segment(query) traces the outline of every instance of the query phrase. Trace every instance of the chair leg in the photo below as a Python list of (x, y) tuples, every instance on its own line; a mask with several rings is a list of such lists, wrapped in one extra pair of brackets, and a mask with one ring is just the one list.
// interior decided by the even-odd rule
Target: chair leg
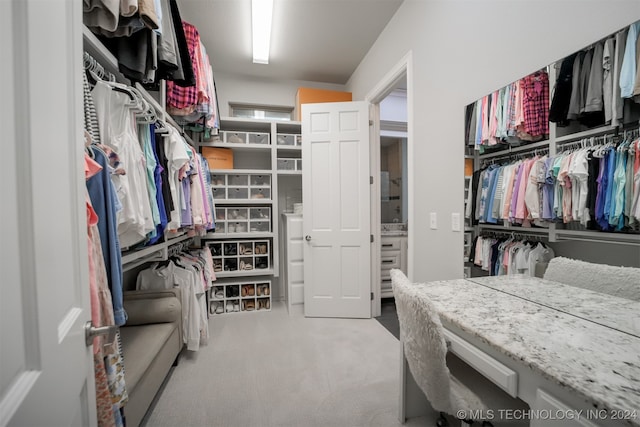
[(444, 413), (442, 412), (440, 412), (439, 417), (436, 422), (436, 427), (448, 427), (449, 425)]

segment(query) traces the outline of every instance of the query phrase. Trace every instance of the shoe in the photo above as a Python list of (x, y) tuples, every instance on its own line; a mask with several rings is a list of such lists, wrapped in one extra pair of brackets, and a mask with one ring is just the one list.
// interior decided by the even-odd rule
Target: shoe
[(243, 144), (244, 142), (240, 137), (234, 134), (229, 137), (227, 142), (232, 143), (239, 144)]
[(239, 312), (240, 310), (240, 306), (239, 302), (235, 301), (233, 305), (233, 311), (235, 312)]
[(247, 311), (251, 311), (255, 310), (255, 301), (253, 300), (247, 300), (246, 303), (246, 309)]
[(269, 310), (270, 308), (270, 299), (266, 299), (264, 303), (266, 309)]
[(269, 285), (264, 285), (264, 287), (263, 291), (264, 295), (270, 295), (270, 289)]
[(253, 270), (253, 265), (249, 263), (240, 262), (244, 265), (241, 268), (241, 270)]
[(224, 290), (223, 292), (222, 288), (216, 288), (215, 293), (215, 298), (219, 299), (223, 299), (224, 297)]
[(234, 306), (233, 308), (233, 303), (229, 302), (227, 302), (226, 307), (226, 312), (228, 313), (233, 312)]
[(246, 297), (247, 296), (248, 288), (245, 286), (243, 286), (241, 291), (241, 295), (242, 297)]
[(249, 285), (247, 286), (248, 290), (248, 295), (250, 296), (254, 296), (255, 294), (255, 289), (253, 285)]

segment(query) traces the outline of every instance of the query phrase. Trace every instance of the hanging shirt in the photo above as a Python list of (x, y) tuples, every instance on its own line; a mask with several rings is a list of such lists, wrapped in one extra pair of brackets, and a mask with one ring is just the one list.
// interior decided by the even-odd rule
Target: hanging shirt
[(630, 24), (627, 36), (626, 43), (622, 65), (620, 73), (620, 80), (621, 98), (631, 98), (633, 94), (635, 82), (636, 70), (636, 44), (640, 30), (640, 21)]
[(523, 79), (523, 97), (524, 127), (525, 132), (533, 136), (543, 136), (549, 134), (549, 83), (546, 71), (541, 71), (528, 76)]

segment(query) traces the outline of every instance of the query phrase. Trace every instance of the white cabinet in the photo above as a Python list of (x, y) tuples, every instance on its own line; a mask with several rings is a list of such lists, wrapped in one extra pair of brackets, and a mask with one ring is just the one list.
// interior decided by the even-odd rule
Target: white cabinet
[(399, 269), (407, 274), (407, 252), (408, 240), (406, 236), (382, 236), (381, 238), (381, 298), (388, 298), (393, 296), (390, 273), (390, 269)]
[(304, 276), (303, 253), (303, 218), (301, 214), (284, 213), (282, 216), (282, 225), (281, 246), (283, 249), (283, 260), (281, 264), (281, 278), (284, 284), (285, 298), (289, 312), (291, 312), (291, 305), (304, 304)]

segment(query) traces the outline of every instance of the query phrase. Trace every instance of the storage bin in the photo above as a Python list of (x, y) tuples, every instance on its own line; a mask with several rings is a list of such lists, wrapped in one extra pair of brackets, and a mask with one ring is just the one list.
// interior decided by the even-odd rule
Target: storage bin
[(251, 175), (250, 181), (250, 185), (255, 187), (258, 186), (269, 187), (270, 185), (271, 179), (270, 175)]
[(296, 170), (297, 170), (301, 171), (302, 169), (302, 159), (297, 159), (296, 162)]
[(289, 134), (278, 134), (277, 137), (277, 145), (285, 145), (294, 146), (295, 144), (295, 136), (297, 135)]
[(251, 222), (250, 223), (250, 232), (269, 232), (270, 230), (270, 222), (260, 221), (253, 221)]
[(295, 135), (295, 145), (297, 146), (301, 146), (302, 144), (302, 136), (300, 135)]
[(227, 219), (230, 220), (239, 220), (244, 219), (244, 220), (248, 219), (248, 209), (246, 208), (228, 208), (227, 211)]
[(255, 264), (254, 268), (257, 269), (268, 269), (269, 267), (269, 257), (267, 256), (257, 256), (253, 259), (255, 260)]
[(245, 132), (232, 132), (226, 131), (228, 132), (224, 132), (224, 142), (236, 144), (246, 144), (247, 142), (247, 133)]
[(227, 198), (230, 199), (248, 199), (248, 188), (229, 187), (228, 190)]
[(238, 263), (237, 258), (226, 258), (228, 259), (224, 259), (224, 271), (237, 271), (238, 269)]
[(234, 174), (232, 175), (228, 175), (227, 177), (227, 181), (229, 186), (247, 186), (248, 184), (248, 175), (244, 174)]
[(266, 207), (264, 208), (251, 208), (250, 211), (250, 218), (253, 220), (258, 219), (269, 220), (270, 218), (270, 208)]
[(228, 234), (239, 233), (247, 233), (248, 229), (247, 222), (228, 222), (227, 225), (227, 232)]
[(221, 234), (225, 234), (227, 231), (226, 223), (221, 221), (216, 221), (215, 228), (215, 233)]
[(210, 250), (212, 254), (212, 257), (222, 256), (222, 244), (220, 243), (210, 243), (209, 246)]
[(251, 188), (250, 191), (250, 198), (253, 199), (270, 199), (270, 189), (268, 188)]
[(296, 165), (295, 163), (296, 159), (278, 158), (277, 161), (277, 169), (280, 170), (295, 170)]
[(252, 133), (248, 133), (248, 143), (253, 144), (263, 144), (268, 145), (270, 142), (270, 135), (267, 133), (258, 133), (250, 132)]
[(215, 174), (211, 174), (211, 185), (215, 187), (222, 187), (226, 186), (226, 175)]
[(226, 218), (226, 209), (221, 207), (216, 207), (215, 211), (216, 221), (224, 221)]
[(226, 188), (223, 187), (221, 188), (214, 187), (212, 190), (214, 199), (226, 199)]

